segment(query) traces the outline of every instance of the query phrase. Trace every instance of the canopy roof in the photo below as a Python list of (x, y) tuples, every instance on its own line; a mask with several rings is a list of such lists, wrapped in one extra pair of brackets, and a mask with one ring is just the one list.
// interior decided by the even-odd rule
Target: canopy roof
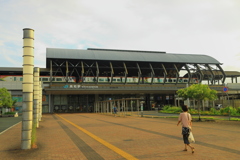
[(125, 50), (100, 49), (98, 49), (90, 48), (86, 50), (78, 49), (67, 49), (51, 48), (47, 48), (46, 57), (48, 59), (69, 59), (82, 60), (111, 61), (124, 61), (145, 62), (153, 62), (174, 63), (184, 63), (205, 64), (219, 64), (221, 63), (212, 57), (207, 55), (191, 54), (175, 54), (163, 52), (147, 51)]

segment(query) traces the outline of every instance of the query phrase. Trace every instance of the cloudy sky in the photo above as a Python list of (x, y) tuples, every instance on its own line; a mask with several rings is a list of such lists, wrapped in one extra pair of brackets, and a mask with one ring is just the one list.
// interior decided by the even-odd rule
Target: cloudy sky
[(240, 71), (240, 0), (71, 0), (67, 1), (61, 0), (0, 0), (0, 59), (0, 67), (22, 67), (22, 60), (23, 28), (32, 28), (35, 32), (35, 66), (40, 67), (45, 67), (46, 48), (60, 48), (79, 49), (96, 48), (119, 49), (135, 50), (164, 51), (168, 53), (203, 54), (211, 56), (221, 62), (224, 70), (229, 70)]

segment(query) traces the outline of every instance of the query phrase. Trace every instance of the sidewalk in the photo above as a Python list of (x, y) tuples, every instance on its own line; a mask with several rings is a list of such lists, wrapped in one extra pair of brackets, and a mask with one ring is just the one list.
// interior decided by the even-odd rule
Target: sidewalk
[(97, 114), (65, 114), (53, 115), (49, 114), (43, 115), (40, 126), (37, 130), (37, 149), (21, 150), (21, 122), (0, 135), (0, 159), (7, 160), (61, 160), (85, 160), (89, 159), (96, 160), (104, 159), (109, 160), (122, 160), (129, 156), (138, 159), (150, 160), (167, 159), (171, 160), (182, 159), (186, 160), (191, 159), (200, 159), (204, 160), (209, 159), (230, 159), (232, 160), (239, 159), (240, 153), (240, 147), (239, 149), (240, 139), (238, 138), (240, 131), (240, 122), (230, 122), (226, 121), (216, 122), (194, 122), (193, 127), (194, 135), (197, 143), (192, 145), (196, 148), (194, 155), (189, 151), (184, 153), (182, 150), (184, 146), (181, 135), (181, 127), (176, 127), (177, 118), (143, 118), (135, 116), (119, 117), (114, 117), (109, 115)]

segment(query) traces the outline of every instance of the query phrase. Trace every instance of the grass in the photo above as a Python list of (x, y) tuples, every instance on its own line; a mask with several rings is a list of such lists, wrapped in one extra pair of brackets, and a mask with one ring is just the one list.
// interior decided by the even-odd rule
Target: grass
[(32, 128), (32, 133), (31, 142), (32, 148), (35, 148), (37, 139), (36, 134), (36, 128), (37, 128), (35, 123), (33, 123)]

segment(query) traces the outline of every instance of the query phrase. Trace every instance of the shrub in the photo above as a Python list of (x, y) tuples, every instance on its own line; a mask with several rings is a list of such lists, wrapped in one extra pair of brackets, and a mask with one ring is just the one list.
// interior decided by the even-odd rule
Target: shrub
[(230, 113), (232, 115), (237, 115), (237, 110), (234, 108), (230, 106), (231, 107), (228, 107), (220, 109), (220, 113), (223, 115), (228, 115)]
[(169, 107), (167, 111), (169, 111), (173, 113), (178, 113), (182, 112), (182, 109), (179, 107)]
[(220, 111), (219, 111), (214, 108), (210, 108), (210, 112), (215, 115), (220, 115)]
[(189, 113), (192, 114), (198, 114), (198, 111), (194, 109), (189, 109)]
[(239, 106), (236, 110), (237, 113), (240, 114), (240, 108)]
[(231, 118), (230, 120), (236, 121), (240, 121), (240, 119), (238, 118)]
[(170, 107), (169, 105), (165, 105), (163, 108), (164, 111), (168, 110)]
[(3, 114), (7, 115), (11, 115), (16, 113), (14, 112), (6, 112)]

